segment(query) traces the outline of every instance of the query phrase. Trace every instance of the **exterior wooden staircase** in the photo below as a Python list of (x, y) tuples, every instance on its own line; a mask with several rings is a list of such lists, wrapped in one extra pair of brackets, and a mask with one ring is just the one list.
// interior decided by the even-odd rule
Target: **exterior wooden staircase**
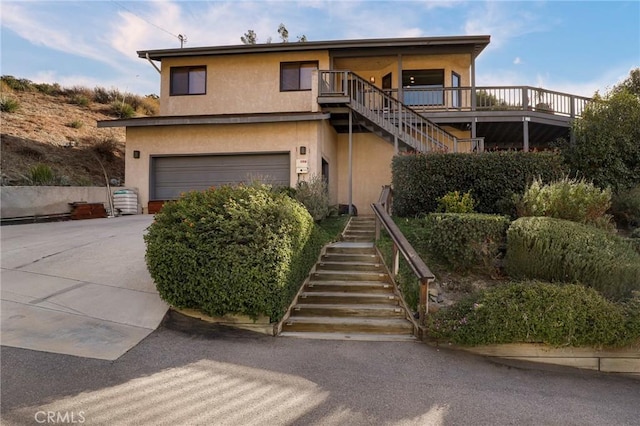
[(387, 271), (374, 246), (375, 224), (373, 217), (367, 218), (353, 217), (349, 222), (343, 234), (343, 240), (325, 247), (322, 254), (282, 323), (281, 336), (323, 339), (388, 341), (398, 341), (417, 340), (414, 336), (414, 325)]

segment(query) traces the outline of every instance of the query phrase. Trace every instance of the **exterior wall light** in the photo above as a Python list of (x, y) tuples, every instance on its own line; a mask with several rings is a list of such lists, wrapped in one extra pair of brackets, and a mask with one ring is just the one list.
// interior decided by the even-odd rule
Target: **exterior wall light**
[(369, 78), (371, 84), (375, 84), (375, 76), (371, 76), (370, 79)]
[(138, 150), (134, 150), (133, 153), (133, 158), (138, 159), (140, 158), (140, 151)]
[(306, 147), (304, 146), (300, 146), (299, 150), (300, 154), (301, 155), (305, 155), (306, 153)]

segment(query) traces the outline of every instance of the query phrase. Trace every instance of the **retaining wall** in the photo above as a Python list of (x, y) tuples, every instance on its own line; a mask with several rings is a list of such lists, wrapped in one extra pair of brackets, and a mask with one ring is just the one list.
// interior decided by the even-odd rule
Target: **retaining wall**
[[(65, 214), (71, 211), (69, 203), (77, 202), (104, 203), (108, 208), (107, 187), (89, 187), (85, 186), (79, 187), (47, 186), (1, 186), (0, 191), (0, 215), (1, 219), (43, 216)], [(120, 187), (111, 187), (111, 193), (124, 188)]]

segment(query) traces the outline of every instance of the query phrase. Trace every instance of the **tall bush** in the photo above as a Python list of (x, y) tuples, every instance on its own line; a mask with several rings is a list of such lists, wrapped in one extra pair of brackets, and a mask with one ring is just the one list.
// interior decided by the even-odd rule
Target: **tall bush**
[(304, 205), (312, 216), (314, 220), (318, 221), (327, 217), (329, 213), (329, 198), (327, 185), (325, 180), (320, 175), (314, 175), (307, 181), (302, 181), (297, 184), (294, 197)]
[(496, 152), (460, 154), (451, 154), (435, 153), (395, 156), (392, 163), (392, 179), (394, 190), (394, 214), (404, 217), (416, 216), (436, 211), (438, 199), (452, 191), (471, 192), (477, 202), (476, 211), (483, 213), (511, 214), (513, 194), (522, 195), (526, 188), (536, 177), (545, 182), (561, 178), (566, 172), (562, 156), (552, 153)]
[(607, 189), (600, 189), (588, 181), (566, 178), (546, 184), (537, 179), (528, 187), (518, 204), (518, 216), (545, 216), (568, 220), (604, 228), (611, 228), (611, 215), (605, 214), (611, 205), (611, 191)]
[(274, 320), (279, 319), (316, 259), (305, 262), (300, 261), (308, 257), (309, 242), (317, 237), (313, 221), (303, 206), (284, 194), (271, 191), (268, 187), (258, 184), (251, 186), (225, 186), (201, 192), (189, 192), (175, 202), (165, 203), (145, 237), (147, 266), (162, 298), (174, 307), (198, 309), (209, 315), (242, 314), (254, 317), (265, 315)]
[(637, 84), (640, 69), (636, 69), (631, 72), (629, 78), (614, 88), (603, 97), (596, 95), (594, 102), (589, 103), (583, 112), (581, 118), (575, 121), (573, 130), (575, 142), (564, 146), (563, 153), (572, 171), (579, 176), (589, 179), (602, 188), (610, 187), (617, 192), (640, 184), (640, 108), (640, 90)]
[(539, 279), (556, 282), (579, 283), (595, 289), (611, 300), (629, 299), (635, 291), (640, 290), (640, 256), (632, 247), (630, 242), (609, 232), (582, 224), (565, 220), (545, 217), (524, 217), (513, 222), (507, 232), (507, 248), (506, 265), (508, 274), (515, 278), (530, 279)]

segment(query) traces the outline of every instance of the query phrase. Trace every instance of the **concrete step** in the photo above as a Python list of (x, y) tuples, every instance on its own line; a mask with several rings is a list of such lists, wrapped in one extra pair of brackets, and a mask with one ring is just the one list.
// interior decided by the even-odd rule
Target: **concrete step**
[(280, 333), (279, 336), (294, 338), (298, 338), (324, 340), (341, 340), (364, 341), (387, 342), (418, 342), (418, 340), (415, 336), (407, 334), (383, 334), (367, 333), (363, 334), (357, 333), (345, 333), (335, 332), (331, 333), (311, 332), (293, 332), (289, 331)]
[(313, 316), (328, 317), (353, 317), (396, 318), (405, 318), (405, 311), (401, 307), (388, 305), (374, 304), (366, 305), (368, 304), (297, 304), (291, 311), (291, 316), (300, 316), (309, 317)]
[(352, 262), (341, 262), (325, 261), (317, 262), (316, 269), (317, 270), (331, 271), (329, 270), (338, 271), (364, 272), (381, 273), (385, 273), (385, 267), (380, 263)]
[(376, 318), (344, 317), (314, 317), (292, 316), (283, 325), (282, 331), (287, 332), (321, 332), (362, 333), (393, 334), (413, 334), (413, 324), (407, 320), (396, 318)]
[(327, 247), (326, 252), (328, 254), (360, 254), (375, 255), (376, 251), (374, 247), (372, 242), (366, 242), (362, 243), (354, 242), (337, 242)]
[(351, 271), (321, 270), (317, 270), (311, 274), (311, 281), (377, 281), (390, 282), (388, 274), (381, 272)]
[(321, 262), (366, 262), (374, 264), (379, 263), (378, 258), (376, 254), (358, 254), (338, 253), (328, 252), (321, 257)]
[(368, 242), (373, 241), (374, 237), (356, 236), (343, 235), (342, 240), (342, 241), (349, 242)]
[(367, 293), (382, 293), (393, 294), (393, 285), (389, 283), (377, 281), (361, 281), (357, 282), (345, 281), (310, 281), (305, 287), (304, 291), (309, 292), (334, 292)]
[(395, 306), (399, 306), (399, 298), (395, 294), (389, 293), (367, 293), (345, 292), (337, 292), (303, 291), (298, 300), (298, 304), (344, 304), (349, 305), (362, 304), (369, 305), (373, 304)]

